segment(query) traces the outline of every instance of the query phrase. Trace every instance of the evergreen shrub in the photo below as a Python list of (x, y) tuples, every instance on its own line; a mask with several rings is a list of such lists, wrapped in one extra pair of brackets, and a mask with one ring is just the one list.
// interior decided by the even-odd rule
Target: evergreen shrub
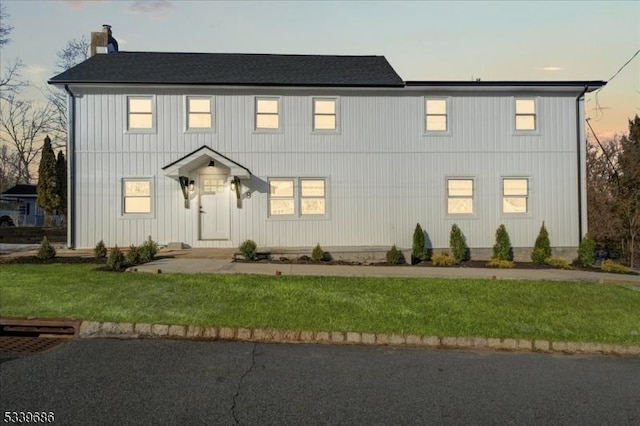
[(42, 260), (53, 259), (56, 255), (56, 251), (54, 247), (50, 243), (46, 235), (42, 239), (37, 255), (37, 257)]
[(546, 259), (552, 255), (551, 251), (549, 235), (544, 223), (543, 222), (538, 235), (536, 239), (534, 247), (531, 256), (532, 261), (537, 264), (544, 264)]
[(452, 257), (455, 259), (456, 263), (458, 263), (465, 260), (469, 260), (469, 249), (466, 243), (465, 238), (457, 224), (453, 224), (451, 229), (450, 236), (450, 248), (452, 253)]

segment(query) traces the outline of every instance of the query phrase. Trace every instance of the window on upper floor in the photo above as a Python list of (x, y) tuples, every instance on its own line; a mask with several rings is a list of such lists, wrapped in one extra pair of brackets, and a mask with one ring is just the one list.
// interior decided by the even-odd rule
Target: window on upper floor
[(448, 132), (448, 100), (445, 98), (425, 98), (425, 128), (426, 132)]
[(537, 130), (536, 109), (536, 103), (535, 99), (527, 98), (529, 99), (519, 98), (515, 100), (515, 131), (533, 131)]
[(128, 130), (152, 130), (154, 125), (153, 114), (153, 97), (149, 96), (131, 96), (127, 98), (127, 126)]
[(152, 213), (152, 184), (151, 179), (141, 178), (125, 178), (123, 181), (123, 187), (122, 192), (123, 198), (122, 211), (124, 215), (135, 214), (148, 214)]
[(198, 130), (211, 129), (213, 125), (212, 102), (212, 97), (192, 96), (186, 96), (186, 118), (187, 130)]
[(473, 214), (474, 183), (473, 179), (465, 179), (451, 178), (447, 180), (447, 214)]
[(528, 213), (528, 201), (529, 193), (528, 178), (504, 178), (503, 181), (502, 212), (507, 214), (518, 213)]
[(313, 131), (333, 131), (337, 130), (337, 99), (333, 98), (313, 98)]
[(279, 98), (256, 98), (255, 111), (256, 112), (255, 125), (256, 130), (279, 130)]

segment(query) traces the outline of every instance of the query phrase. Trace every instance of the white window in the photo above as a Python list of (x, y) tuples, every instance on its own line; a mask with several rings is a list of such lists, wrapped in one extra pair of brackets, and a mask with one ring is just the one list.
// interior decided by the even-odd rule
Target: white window
[(269, 180), (269, 216), (290, 216), (294, 217), (315, 216), (322, 216), (326, 215), (326, 179), (318, 178), (278, 178)]
[(269, 194), (269, 212), (270, 216), (293, 215), (295, 214), (294, 179), (276, 179), (268, 181), (270, 189)]
[(537, 129), (536, 118), (536, 104), (535, 99), (515, 99), (515, 129), (518, 131), (534, 131)]
[(153, 97), (134, 97), (132, 96), (127, 98), (128, 126), (128, 130), (146, 130), (153, 129)]
[(316, 131), (337, 130), (337, 99), (321, 98), (313, 98), (313, 129)]
[(503, 213), (528, 213), (528, 197), (529, 193), (528, 186), (528, 179), (524, 178), (505, 178), (503, 181), (503, 205), (502, 209)]
[(275, 98), (256, 98), (256, 121), (255, 126), (257, 130), (275, 130), (279, 129), (279, 99)]
[(444, 132), (448, 131), (447, 104), (447, 99), (441, 99), (425, 98), (425, 128), (427, 132)]
[(151, 199), (152, 195), (151, 190), (151, 179), (123, 179), (123, 214), (149, 214), (152, 212), (151, 208), (152, 204)]
[(186, 105), (187, 129), (191, 130), (208, 129), (212, 129), (212, 99), (209, 97), (202, 97), (188, 96), (186, 99)]
[(447, 179), (447, 210), (448, 214), (473, 214), (473, 197), (474, 187), (472, 179)]
[(325, 181), (321, 179), (300, 179), (300, 187), (301, 215), (324, 215), (326, 210), (325, 195)]

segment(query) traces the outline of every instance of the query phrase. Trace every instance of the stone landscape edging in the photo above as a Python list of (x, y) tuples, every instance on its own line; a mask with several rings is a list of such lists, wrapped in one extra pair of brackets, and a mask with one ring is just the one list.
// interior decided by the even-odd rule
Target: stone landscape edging
[(435, 349), (460, 349), (575, 354), (610, 355), (640, 357), (640, 345), (631, 345), (576, 342), (555, 342), (544, 340), (536, 340), (505, 338), (463, 337), (452, 337), (409, 335), (378, 333), (307, 331), (234, 327), (212, 327), (206, 326), (82, 321), (78, 333), (79, 338), (162, 338), (200, 340), (218, 340), (275, 343), (307, 343), (361, 345), (382, 345), (426, 348)]

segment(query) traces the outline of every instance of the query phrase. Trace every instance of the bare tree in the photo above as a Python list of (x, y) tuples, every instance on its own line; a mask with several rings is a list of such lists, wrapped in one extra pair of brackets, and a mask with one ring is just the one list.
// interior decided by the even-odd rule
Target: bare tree
[(83, 36), (78, 39), (73, 39), (69, 40), (64, 48), (57, 52), (57, 59), (56, 64), (58, 72), (63, 72), (86, 60), (89, 56), (90, 42), (86, 36)]
[[(46, 96), (55, 111), (52, 126), (54, 140), (59, 144), (65, 144), (67, 137), (68, 116), (67, 109), (67, 99), (66, 94), (63, 90), (56, 87), (48, 87)], [(82, 38), (69, 40), (64, 48), (57, 52), (57, 59), (56, 64), (58, 72), (63, 72), (88, 59), (89, 55), (90, 43), (86, 36), (80, 37)]]
[(609, 246), (615, 246), (628, 260), (633, 269), (637, 253), (636, 249), (640, 242), (640, 117), (636, 116), (634, 120), (629, 120), (629, 134), (613, 138), (603, 142), (597, 141), (598, 145), (588, 145), (587, 158), (587, 193), (589, 230), (597, 241)]
[(16, 153), (10, 150), (7, 144), (3, 143), (0, 147), (0, 193), (12, 187), (18, 183), (18, 172), (19, 168), (18, 166), (19, 162)]
[(9, 37), (13, 29), (13, 27), (8, 24), (7, 20), (9, 16), (4, 5), (0, 4), (0, 47), (4, 46), (5, 44), (9, 43), (10, 39)]
[(42, 107), (35, 106), (32, 102), (18, 99), (15, 95), (10, 95), (5, 99), (0, 99), (0, 140), (12, 147), (18, 157), (17, 183), (32, 183), (32, 173), (31, 168), (34, 162), (38, 157), (42, 148), (41, 141), (46, 133), (50, 131), (54, 113), (53, 107), (49, 103)]

